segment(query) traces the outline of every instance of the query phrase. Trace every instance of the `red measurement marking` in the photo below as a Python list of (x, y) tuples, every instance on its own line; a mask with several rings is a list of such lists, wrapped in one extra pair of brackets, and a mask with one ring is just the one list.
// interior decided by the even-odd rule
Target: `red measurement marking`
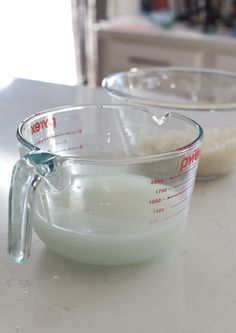
[(183, 175), (184, 175), (192, 170), (197, 167), (198, 163), (195, 163), (193, 166), (186, 171), (175, 176), (171, 176), (168, 178), (166, 179), (168, 180), (172, 180)]
[(159, 214), (163, 213), (165, 209), (164, 208), (160, 208), (155, 210), (154, 209), (153, 214)]
[(153, 180), (152, 178), (150, 184), (153, 185), (160, 184), (164, 182), (164, 179), (162, 178), (154, 178)]
[(35, 143), (35, 145), (38, 145), (40, 143), (45, 142), (52, 139), (62, 136), (75, 135), (80, 134), (82, 133), (82, 129), (78, 129), (80, 130), (73, 131), (69, 131), (53, 135), (46, 137), (42, 139)]
[[(195, 163), (192, 167), (185, 171), (181, 173), (174, 176), (172, 176), (165, 178), (157, 178), (151, 179), (150, 184), (152, 185), (156, 185), (161, 184), (165, 181), (171, 181), (176, 178), (179, 177), (180, 177), (186, 174), (192, 170), (196, 167), (197, 167), (198, 163)], [(196, 175), (192, 176), (192, 179), (194, 176)]]
[(192, 184), (191, 186), (187, 187), (182, 191), (175, 194), (171, 196), (168, 196), (167, 198), (168, 200), (179, 195), (183, 193), (189, 189), (192, 188)]
[(182, 212), (190, 206), (188, 205), (186, 206), (180, 210), (173, 214), (169, 216), (164, 218), (165, 220), (173, 217), (177, 215)]
[(75, 147), (71, 147), (65, 148), (61, 150), (56, 151), (55, 153), (59, 153), (69, 151), (75, 150), (79, 150), (83, 149), (83, 145), (82, 144), (80, 145)]
[(179, 205), (187, 200), (191, 199), (188, 197), (184, 197), (186, 198), (176, 204), (171, 206), (171, 208), (175, 207)]
[(156, 194), (165, 193), (169, 190), (168, 189), (167, 187), (165, 188), (159, 189), (155, 191)]
[(66, 150), (70, 150), (68, 151), (73, 150), (83, 149), (83, 145), (82, 144), (78, 145), (80, 146), (70, 147)]
[(187, 184), (191, 179), (192, 182), (192, 179), (196, 176), (194, 175), (190, 177), (186, 180), (186, 181), (175, 186), (172, 187), (176, 188), (183, 185)]
[(38, 145), (44, 142), (44, 139), (42, 139), (38, 141), (34, 144), (37, 145)]
[(155, 204), (157, 204), (161, 202), (163, 200), (161, 198), (157, 198), (149, 201), (150, 205)]

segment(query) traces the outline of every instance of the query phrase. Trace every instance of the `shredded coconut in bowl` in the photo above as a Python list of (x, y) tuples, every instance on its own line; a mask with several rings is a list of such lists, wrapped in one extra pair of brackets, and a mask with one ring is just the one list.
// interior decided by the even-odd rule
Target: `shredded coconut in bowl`
[(234, 168), (236, 160), (236, 127), (231, 129), (207, 129), (204, 131), (205, 135), (201, 153), (200, 161), (198, 169), (198, 177), (214, 177), (225, 174), (229, 172)]
[(146, 154), (153, 155), (175, 150), (184, 146), (185, 146), (190, 142), (194, 140), (194, 136), (193, 131), (190, 130), (186, 130), (185, 132), (178, 130), (170, 130), (166, 133), (158, 135), (153, 135), (143, 139), (139, 142), (138, 147), (140, 154)]
[[(231, 129), (204, 129), (204, 138), (197, 174), (198, 178), (213, 178), (227, 173), (231, 171), (236, 163), (236, 127)], [(138, 145), (139, 154), (157, 154), (177, 149), (192, 141), (194, 135), (188, 131), (184, 132), (175, 130), (167, 132), (169, 135), (153, 136), (143, 139)]]

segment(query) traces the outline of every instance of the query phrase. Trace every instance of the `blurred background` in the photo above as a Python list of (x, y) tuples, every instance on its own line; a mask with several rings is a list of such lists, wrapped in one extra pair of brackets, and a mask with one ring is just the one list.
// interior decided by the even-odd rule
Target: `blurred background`
[(132, 67), (171, 66), (205, 67), (236, 71), (236, 1), (224, 0), (118, 0), (0, 0), (0, 41), (1, 45), (0, 60), (0, 85), (5, 85), (15, 78), (21, 78), (70, 85), (82, 84), (99, 85), (103, 77), (113, 72), (126, 70)]

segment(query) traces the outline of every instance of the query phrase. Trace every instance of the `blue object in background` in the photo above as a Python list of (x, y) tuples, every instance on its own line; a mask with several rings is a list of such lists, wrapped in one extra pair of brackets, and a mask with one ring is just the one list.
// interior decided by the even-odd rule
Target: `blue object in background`
[(174, 24), (175, 18), (175, 14), (173, 11), (169, 10), (165, 10), (157, 12), (152, 12), (148, 14), (147, 15), (148, 19), (155, 24), (164, 28), (169, 28)]

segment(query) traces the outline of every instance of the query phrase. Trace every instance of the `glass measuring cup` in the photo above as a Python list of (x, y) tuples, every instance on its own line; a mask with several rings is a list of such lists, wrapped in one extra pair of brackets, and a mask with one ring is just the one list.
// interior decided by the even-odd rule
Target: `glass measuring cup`
[[(150, 108), (116, 105), (99, 105), (95, 106), (79, 106), (50, 110), (34, 115), (22, 122), (17, 131), (17, 135), (21, 158), (16, 164), (13, 171), (9, 199), (9, 232), (8, 253), (18, 264), (26, 261), (30, 253), (32, 225), (39, 238), (50, 248), (66, 257), (86, 263), (107, 265), (126, 264), (144, 260), (156, 256), (171, 246), (183, 231), (187, 218), (198, 162), (203, 133), (201, 128), (197, 123), (186, 117), (173, 113), (153, 115)], [(151, 155), (145, 145), (147, 139), (159, 140), (161, 150)], [(165, 145), (169, 137), (175, 135), (175, 146), (168, 150)]]
[(103, 87), (117, 100), (140, 105), (151, 105), (172, 112), (177, 112), (185, 115), (197, 121), (204, 128), (204, 141), (198, 171), (198, 179), (212, 179), (228, 173), (235, 169), (236, 163), (236, 99), (235, 95), (236, 85), (236, 74), (224, 71), (212, 69), (176, 68), (175, 67), (161, 68), (156, 67), (139, 69), (135, 68), (125, 72), (115, 73), (107, 77), (103, 81)]

